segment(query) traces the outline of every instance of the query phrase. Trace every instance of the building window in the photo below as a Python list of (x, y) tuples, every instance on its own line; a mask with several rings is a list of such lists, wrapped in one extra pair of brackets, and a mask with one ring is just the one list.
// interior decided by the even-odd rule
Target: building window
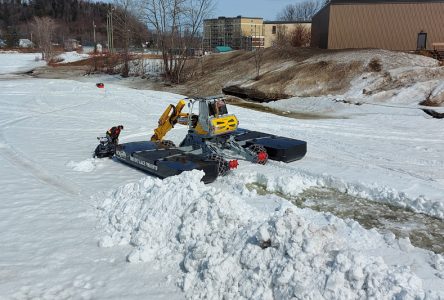
[(276, 34), (277, 28), (278, 27), (274, 26), (272, 28), (272, 34)]

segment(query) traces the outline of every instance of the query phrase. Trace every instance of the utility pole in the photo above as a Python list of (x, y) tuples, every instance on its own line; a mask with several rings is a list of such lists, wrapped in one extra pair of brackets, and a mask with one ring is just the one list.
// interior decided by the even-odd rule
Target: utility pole
[(113, 37), (113, 12), (114, 8), (112, 8), (108, 11), (107, 16), (107, 32), (108, 44), (108, 48), (110, 53), (114, 52)]
[(108, 52), (112, 52), (109, 50), (111, 49), (110, 44), (110, 35), (109, 20), (109, 11), (107, 14), (107, 40)]
[(93, 38), (95, 44), (96, 42), (96, 26), (94, 20), (93, 22)]
[(93, 33), (94, 49), (94, 54), (96, 54), (97, 50), (96, 35), (96, 26), (94, 20), (93, 21)]

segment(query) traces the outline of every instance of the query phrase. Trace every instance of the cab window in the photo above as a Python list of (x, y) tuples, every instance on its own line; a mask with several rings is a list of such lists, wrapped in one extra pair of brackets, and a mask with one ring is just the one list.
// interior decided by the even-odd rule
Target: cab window
[(228, 112), (225, 101), (223, 100), (218, 100), (211, 103), (209, 105), (209, 114), (216, 117), (222, 115), (228, 114)]

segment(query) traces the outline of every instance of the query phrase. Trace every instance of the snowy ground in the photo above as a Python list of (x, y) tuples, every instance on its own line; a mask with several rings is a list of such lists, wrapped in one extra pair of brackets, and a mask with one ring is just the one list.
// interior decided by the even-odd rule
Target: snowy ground
[(33, 69), (37, 67), (44, 66), (46, 62), (40, 60), (42, 54), (38, 53), (33, 53), (19, 54), (15, 52), (9, 51), (0, 51), (0, 75), (26, 72)]
[[(2, 235), (0, 246), (0, 298), (13, 299), (47, 298), (52, 299), (178, 299), (185, 298), (268, 299), (272, 298), (327, 299), (444, 299), (444, 256), (412, 246), (408, 239), (397, 239), (393, 234), (364, 229), (355, 221), (296, 207), (278, 195), (294, 196), (310, 187), (327, 187), (374, 201), (390, 203), (444, 219), (444, 136), (441, 121), (428, 118), (418, 110), (361, 106), (337, 103), (334, 108), (348, 118), (309, 120), (296, 120), (230, 106), (229, 110), (237, 115), (242, 127), (306, 140), (309, 146), (306, 158), (288, 165), (274, 162), (262, 167), (242, 161), (238, 170), (210, 185), (201, 184), (199, 172), (187, 173), (161, 181), (109, 159), (101, 160), (90, 158), (98, 136), (112, 125), (125, 124), (121, 142), (148, 139), (161, 113), (168, 104), (177, 102), (180, 96), (161, 92), (133, 90), (105, 81), (105, 90), (96, 88), (94, 78), (89, 82), (3, 77), (0, 81), (0, 174), (0, 228)], [(177, 143), (187, 130), (176, 125), (168, 137)], [(246, 187), (251, 183), (259, 184), (272, 194), (260, 195)], [(30, 67), (29, 63), (16, 63), (19, 68)], [(9, 73), (0, 60), (0, 72)]]

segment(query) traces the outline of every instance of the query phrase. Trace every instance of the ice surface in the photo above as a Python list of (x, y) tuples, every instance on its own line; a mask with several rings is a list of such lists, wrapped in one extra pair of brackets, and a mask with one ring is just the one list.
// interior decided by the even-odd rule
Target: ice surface
[[(0, 80), (0, 217), (2, 240), (0, 244), (0, 299), (52, 298), (131, 299), (232, 298), (285, 298), (289, 297), (338, 299), (357, 298), (440, 299), (444, 290), (444, 259), (439, 255), (414, 247), (406, 240), (364, 229), (352, 220), (342, 220), (328, 214), (298, 209), (283, 198), (259, 195), (245, 187), (248, 183), (259, 182), (269, 190), (294, 196), (310, 186), (331, 187), (375, 201), (386, 202), (442, 218), (444, 210), (444, 139), (441, 121), (429, 118), (416, 109), (359, 106), (329, 101), (327, 106), (321, 105), (325, 99), (305, 99), (319, 101), (321, 109), (343, 114), (345, 118), (297, 120), (230, 106), (229, 111), (237, 115), (243, 127), (308, 141), (308, 154), (303, 160), (289, 164), (272, 162), (264, 167), (243, 162), (234, 173), (206, 186), (199, 181), (202, 173), (194, 172), (163, 180), (157, 179), (110, 159), (100, 161), (91, 159), (98, 137), (115, 124), (125, 124), (121, 142), (149, 139), (160, 115), (167, 105), (176, 103), (181, 96), (162, 92), (134, 90), (119, 86), (114, 78), (102, 77), (85, 77), (82, 81), (5, 77)], [(0, 73), (35, 68), (33, 56), (18, 54), (0, 54)], [(186, 128), (177, 125), (167, 136), (177, 144), (186, 133)], [(98, 79), (106, 84), (104, 90), (95, 87)]]

